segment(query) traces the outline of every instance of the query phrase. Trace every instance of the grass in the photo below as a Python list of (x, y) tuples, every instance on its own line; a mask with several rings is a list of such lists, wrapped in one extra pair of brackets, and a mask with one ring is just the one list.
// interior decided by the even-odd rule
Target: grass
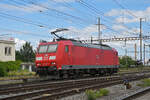
[(88, 100), (96, 100), (96, 99), (101, 97), (104, 96), (108, 95), (109, 93), (110, 92), (106, 89), (101, 89), (99, 90), (94, 90), (96, 91), (92, 90), (86, 90), (86, 92), (85, 92), (87, 96)]
[(147, 79), (143, 79), (141, 84), (137, 84), (137, 86), (144, 87), (149, 87), (150, 85), (150, 79), (149, 78)]
[(30, 72), (26, 70), (21, 70), (19, 71), (11, 71), (7, 73), (7, 76), (31, 76), (35, 75), (35, 72)]
[(119, 68), (119, 73), (134, 72), (145, 71), (146, 71), (150, 70), (150, 67), (146, 67), (138, 66), (140, 67), (132, 68), (127, 68), (123, 67)]
[(11, 71), (6, 74), (8, 75), (4, 77), (0, 77), (0, 80), (16, 80), (23, 79), (32, 78), (39, 77), (35, 75), (37, 74), (34, 72), (30, 72), (26, 70), (21, 70), (19, 71)]

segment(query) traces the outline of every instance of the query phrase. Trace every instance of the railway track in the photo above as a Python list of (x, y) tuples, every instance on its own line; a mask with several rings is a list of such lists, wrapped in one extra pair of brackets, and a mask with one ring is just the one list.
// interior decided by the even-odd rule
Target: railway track
[(4, 89), (5, 88), (1, 89), (0, 88), (0, 92), (1, 96), (3, 94), (9, 94), (22, 92), (29, 91), (37, 90), (42, 89), (52, 88), (58, 86), (68, 85), (73, 84), (73, 85), (76, 84), (84, 82), (87, 83), (100, 82), (104, 82), (112, 79), (116, 80), (121, 78), (119, 77), (108, 77), (110, 78), (106, 77), (101, 77), (99, 78), (93, 78), (87, 79), (73, 80), (62, 81), (54, 82), (48, 82), (44, 83), (40, 84), (42, 83), (34, 84), (27, 85), (21, 86), (11, 87)]
[[(5, 89), (11, 87), (19, 87), (28, 85), (35, 84), (39, 83), (42, 84), (46, 82), (51, 82), (64, 81), (62, 80), (52, 80), (49, 78), (45, 78), (39, 79), (40, 78), (33, 80), (34, 81), (20, 83), (13, 84), (1, 85), (0, 86), (0, 90)], [(118, 73), (111, 76), (118, 76), (123, 75), (121, 76), (133, 74), (146, 73), (150, 72), (150, 71), (144, 71), (140, 72), (130, 72), (122, 73)], [(84, 77), (82, 78), (79, 79), (88, 78), (90, 77), (88, 77)], [(92, 78), (91, 76), (90, 78)], [(71, 80), (70, 78), (69, 80)], [(65, 78), (65, 80), (66, 80), (66, 79)]]
[[(73, 80), (57, 82), (49, 82), (41, 84), (42, 83), (37, 84), (27, 85), (25, 86), (15, 87), (4, 89), (1, 90), (0, 93), (2, 97), (0, 100), (13, 100), (30, 99), (28, 98), (35, 100), (40, 100), (46, 98), (53, 100), (56, 98), (76, 93), (81, 92), (87, 89), (91, 89), (100, 88), (108, 86), (122, 83), (123, 81), (123, 77), (121, 77), (115, 76), (117, 77), (111, 76), (113, 77), (107, 77), (93, 78), (87, 79)], [(150, 77), (150, 74), (142, 74), (140, 75), (131, 75), (124, 77), (125, 78), (131, 81), (137, 80), (145, 78)]]
[(150, 87), (146, 87), (148, 88), (141, 89), (137, 91), (133, 92), (129, 95), (122, 98), (122, 100), (132, 100), (140, 97), (141, 96), (145, 95), (145, 94), (150, 92)]

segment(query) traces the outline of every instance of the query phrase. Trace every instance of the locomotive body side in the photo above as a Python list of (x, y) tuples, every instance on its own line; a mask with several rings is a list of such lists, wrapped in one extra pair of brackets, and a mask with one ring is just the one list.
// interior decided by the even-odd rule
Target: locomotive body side
[(106, 46), (97, 46), (93, 47), (93, 45), (88, 45), (84, 44), (84, 45), (80, 43), (73, 43), (73, 45), (70, 45), (68, 53), (68, 56), (69, 54), (68, 59), (69, 63), (67, 64), (62, 64), (62, 69), (67, 69), (72, 70), (70, 69), (75, 70), (73, 69), (79, 70), (83, 69), (87, 70), (87, 69), (91, 70), (95, 69), (93, 70), (99, 70), (103, 71), (106, 70), (111, 73), (113, 73), (117, 72), (119, 65), (118, 54), (116, 50), (110, 47)]
[(118, 67), (118, 61), (117, 52), (111, 49), (102, 49), (94, 48), (84, 47), (76, 46), (72, 46), (70, 50), (69, 50), (70, 52), (68, 54), (68, 60), (71, 61), (67, 64), (62, 65), (62, 69), (76, 69), (93, 68), (114, 68)]

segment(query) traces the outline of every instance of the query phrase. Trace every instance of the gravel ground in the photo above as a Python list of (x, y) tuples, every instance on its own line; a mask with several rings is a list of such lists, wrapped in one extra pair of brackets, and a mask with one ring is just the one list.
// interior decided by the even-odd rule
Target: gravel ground
[(122, 84), (117, 85), (105, 88), (109, 90), (109, 92), (110, 92), (108, 96), (104, 96), (97, 100), (120, 100), (122, 97), (123, 96), (127, 95), (131, 92), (135, 91), (139, 89), (140, 89), (142, 88), (136, 85), (142, 82), (140, 81), (133, 81), (135, 82), (131, 82), (129, 83), (133, 86), (131, 87), (133, 88), (129, 89), (126, 90), (124, 85)]
[[(122, 97), (129, 94), (134, 91), (141, 89), (142, 88), (137, 86), (137, 84), (141, 83), (141, 81), (133, 81), (135, 82), (131, 82), (129, 83), (133, 86), (131, 87), (133, 88), (126, 90), (124, 85), (123, 84), (115, 85), (110, 87), (104, 88), (110, 91), (108, 92), (110, 92), (108, 96), (104, 96), (96, 100), (120, 100), (121, 98)], [(60, 100), (87, 100), (87, 97), (84, 92), (82, 93), (71, 96), (70, 96), (63, 98), (58, 99)], [(137, 99), (134, 100), (150, 100), (149, 97), (150, 97), (150, 93), (144, 95), (143, 96)], [(2, 95), (4, 96), (0, 96), (0, 98), (8, 96), (6, 95)]]
[[(123, 95), (126, 95), (131, 92), (135, 91), (139, 89), (141, 89), (141, 87), (139, 87), (136, 85), (142, 82), (140, 81), (133, 81), (135, 82), (130, 82), (130, 83), (132, 86), (132, 88), (128, 90), (126, 90), (124, 85), (122, 84), (116, 85), (109, 87), (105, 88), (108, 89), (110, 93), (109, 94), (108, 96), (104, 96), (96, 100), (120, 100)], [(58, 99), (61, 100), (87, 100), (87, 98), (85, 94), (86, 93), (81, 93), (79, 94), (75, 94), (77, 95), (69, 96), (64, 98)], [(150, 100), (150, 99), (137, 99), (140, 100)]]
[(19, 83), (23, 83), (23, 81), (21, 80), (2, 80), (4, 81), (0, 81), (0, 85), (1, 85), (14, 84)]

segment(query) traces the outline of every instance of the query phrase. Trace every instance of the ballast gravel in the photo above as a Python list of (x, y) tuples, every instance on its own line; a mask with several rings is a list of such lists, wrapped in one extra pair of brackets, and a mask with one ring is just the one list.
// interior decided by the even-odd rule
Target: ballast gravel
[[(130, 82), (130, 83), (132, 87), (131, 89), (125, 89), (125, 86), (122, 84), (111, 86), (104, 89), (110, 90), (109, 91), (109, 92), (108, 96), (104, 96), (97, 99), (98, 100), (121, 100), (123, 97), (128, 95), (134, 91), (136, 91), (143, 88), (140, 87), (136, 85), (141, 83), (141, 81), (133, 81), (135, 82)], [(83, 93), (77, 94), (70, 96), (58, 99), (61, 100), (88, 100), (86, 95), (83, 91)], [(148, 99), (136, 99), (139, 100), (150, 100)]]

